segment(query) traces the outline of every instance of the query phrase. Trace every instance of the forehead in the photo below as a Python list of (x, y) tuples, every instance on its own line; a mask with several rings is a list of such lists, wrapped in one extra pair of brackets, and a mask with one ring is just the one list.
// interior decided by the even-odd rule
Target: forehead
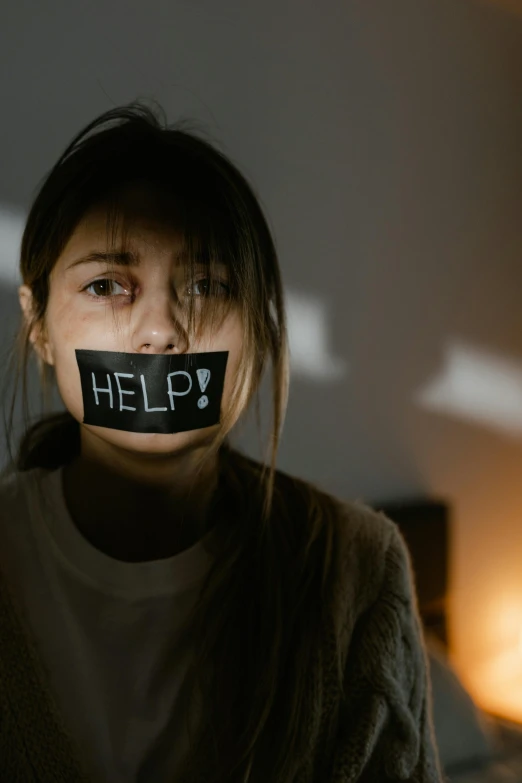
[[(145, 260), (149, 258), (175, 258), (182, 250), (182, 236), (175, 224), (173, 207), (169, 208), (165, 201), (139, 190), (134, 190), (120, 197), (118, 219), (108, 234), (108, 207), (102, 204), (89, 209), (76, 226), (56, 263), (55, 271), (65, 268), (77, 257), (87, 253), (125, 246), (126, 250), (132, 250)], [(124, 222), (119, 218), (123, 216)]]
[(115, 235), (107, 236), (107, 220), (105, 211), (98, 210), (85, 215), (76, 227), (60, 257), (68, 260), (78, 252), (94, 249), (106, 249), (108, 245), (113, 243), (117, 246), (124, 245), (129, 249), (134, 248), (146, 255), (147, 253), (164, 255), (180, 249), (182, 245), (180, 232), (173, 225), (157, 219), (140, 215), (133, 216), (126, 221), (125, 232), (121, 226), (116, 227)]
[[(69, 268), (76, 259), (105, 251), (130, 251), (132, 255), (138, 257), (138, 263), (159, 260), (176, 264), (191, 265), (191, 259), (195, 264), (210, 263), (209, 252), (218, 266), (229, 266), (229, 253), (219, 240), (216, 245), (211, 239), (212, 249), (206, 246), (209, 237), (204, 229), (205, 219), (199, 210), (191, 232), (187, 235), (181, 230), (183, 205), (178, 203), (172, 194), (150, 186), (137, 183), (116, 194), (116, 200), (112, 202), (117, 211), (109, 211), (109, 200), (91, 207), (79, 221), (57, 261), (53, 272), (60, 272)], [(196, 225), (203, 220), (198, 230)], [(111, 217), (111, 226), (107, 223)]]

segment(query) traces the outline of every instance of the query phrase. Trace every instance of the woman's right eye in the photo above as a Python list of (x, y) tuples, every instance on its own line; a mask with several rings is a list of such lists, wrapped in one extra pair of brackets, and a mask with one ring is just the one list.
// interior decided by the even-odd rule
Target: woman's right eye
[[(113, 279), (106, 278), (102, 278), (94, 281), (83, 289), (86, 291), (92, 296), (99, 298), (107, 297), (127, 293), (123, 287)], [(116, 288), (122, 289), (118, 292)]]

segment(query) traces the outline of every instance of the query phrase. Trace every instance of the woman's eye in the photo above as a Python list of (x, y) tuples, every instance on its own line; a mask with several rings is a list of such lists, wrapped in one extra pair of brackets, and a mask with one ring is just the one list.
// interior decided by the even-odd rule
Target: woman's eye
[(218, 280), (212, 280), (209, 278), (205, 278), (193, 283), (193, 284), (189, 289), (189, 294), (191, 295), (207, 297), (210, 296), (226, 296), (230, 290), (227, 284)]
[(114, 280), (106, 278), (102, 278), (94, 281), (85, 288), (85, 290), (92, 295), (99, 298), (117, 295), (122, 293), (125, 294), (127, 293), (121, 285)]

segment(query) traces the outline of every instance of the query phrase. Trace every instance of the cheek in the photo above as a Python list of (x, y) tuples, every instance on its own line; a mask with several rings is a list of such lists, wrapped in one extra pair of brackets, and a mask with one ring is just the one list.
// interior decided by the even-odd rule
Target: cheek
[[(71, 307), (64, 308), (55, 300), (48, 309), (47, 320), (47, 339), (49, 349), (53, 362), (57, 386), (65, 406), (77, 420), (83, 420), (83, 402), (79, 369), (76, 361), (75, 348), (92, 347), (93, 329), (84, 315), (78, 313), (75, 318), (71, 314)], [(89, 337), (89, 345), (86, 345), (86, 337)]]
[(199, 352), (212, 351), (228, 351), (229, 353), (227, 364), (227, 377), (231, 368), (234, 372), (239, 363), (243, 342), (242, 327), (238, 317), (234, 317), (229, 319), (217, 330), (211, 334), (202, 338), (191, 350)]
[(230, 400), (236, 384), (236, 375), (239, 367), (243, 342), (242, 329), (241, 323), (238, 317), (230, 316), (221, 327), (221, 328), (208, 335), (203, 336), (198, 342), (191, 346), (190, 350), (196, 352), (228, 351), (228, 356), (222, 398), (222, 404), (226, 406)]
[(210, 350), (225, 350), (229, 352), (227, 364), (223, 394), (224, 401), (230, 400), (236, 384), (236, 378), (240, 363), (243, 344), (242, 328), (240, 322), (232, 321), (231, 323), (227, 323), (224, 327), (214, 338)]
[(75, 354), (74, 349), (74, 341), (72, 344), (66, 343), (64, 338), (57, 347), (54, 354), (54, 368), (57, 386), (63, 402), (72, 415), (79, 420), (83, 420), (83, 401), (80, 376)]
[(73, 313), (70, 306), (65, 306), (58, 297), (51, 296), (48, 307), (46, 317), (46, 330), (49, 346), (53, 354), (58, 357), (62, 354), (64, 349), (72, 343), (74, 343), (78, 335), (86, 326), (82, 323), (85, 319), (77, 313)]
[(76, 366), (75, 349), (121, 350), (121, 334), (119, 333), (111, 313), (108, 317), (100, 317), (100, 313), (81, 313), (81, 306), (75, 309), (68, 303), (62, 304), (58, 302), (49, 312), (47, 333), (50, 348), (55, 358), (55, 364), (73, 362)]

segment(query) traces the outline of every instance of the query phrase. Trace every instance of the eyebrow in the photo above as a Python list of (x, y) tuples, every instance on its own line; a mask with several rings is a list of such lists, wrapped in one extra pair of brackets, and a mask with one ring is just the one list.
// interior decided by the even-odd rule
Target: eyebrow
[(131, 251), (118, 251), (114, 252), (98, 251), (93, 251), (77, 259), (68, 266), (67, 270), (74, 268), (82, 264), (95, 263), (112, 263), (119, 266), (139, 266), (140, 262), (139, 256)]
[[(129, 267), (136, 267), (140, 265), (141, 261), (139, 254), (132, 251), (93, 251), (80, 257), (67, 266), (66, 271), (83, 264), (96, 263), (111, 263), (118, 266)], [(184, 252), (176, 254), (176, 260), (181, 263), (188, 257)], [(218, 266), (226, 267), (227, 265), (221, 262)], [(197, 261), (195, 263), (201, 263), (206, 266), (207, 265)]]

